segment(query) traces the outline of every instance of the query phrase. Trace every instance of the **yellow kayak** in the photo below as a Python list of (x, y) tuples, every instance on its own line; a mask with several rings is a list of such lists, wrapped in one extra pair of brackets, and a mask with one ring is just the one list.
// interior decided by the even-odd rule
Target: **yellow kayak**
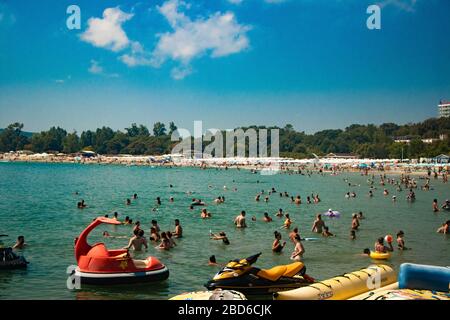
[(374, 265), (367, 268), (352, 272), (323, 281), (319, 282), (300, 288), (288, 291), (278, 292), (274, 295), (274, 300), (345, 300), (371, 290), (377, 285), (382, 287), (397, 282), (397, 275), (391, 267), (386, 265)]
[(171, 298), (168, 300), (247, 300), (245, 296), (241, 293), (233, 290), (227, 290), (217, 289), (212, 291), (203, 291), (189, 292), (178, 295)]

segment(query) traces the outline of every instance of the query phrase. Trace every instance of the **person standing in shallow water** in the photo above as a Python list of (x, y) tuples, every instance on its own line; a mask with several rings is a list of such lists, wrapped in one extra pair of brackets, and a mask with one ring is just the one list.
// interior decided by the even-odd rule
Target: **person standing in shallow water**
[(323, 231), (323, 227), (325, 227), (325, 223), (324, 222), (321, 218), (321, 214), (317, 214), (316, 218), (313, 224), (311, 231), (317, 233), (322, 233)]
[(432, 208), (433, 212), (439, 212), (439, 208), (438, 201), (437, 199), (434, 199), (432, 204)]
[(246, 212), (245, 211), (241, 211), (240, 215), (239, 215), (235, 218), (234, 223), (235, 224), (237, 228), (245, 228), (247, 227), (245, 219)]
[(282, 251), (286, 244), (286, 242), (285, 240), (282, 244), (281, 241), (282, 237), (280, 233), (277, 231), (274, 232), (275, 239), (272, 245), (272, 251), (278, 253), (279, 253)]

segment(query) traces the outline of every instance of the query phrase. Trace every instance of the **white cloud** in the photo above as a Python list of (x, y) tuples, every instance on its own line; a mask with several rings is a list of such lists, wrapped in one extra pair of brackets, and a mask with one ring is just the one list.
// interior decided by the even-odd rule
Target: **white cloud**
[(166, 18), (173, 30), (172, 32), (168, 32), (158, 35), (159, 38), (155, 48), (152, 53), (146, 53), (139, 44), (133, 45), (131, 54), (127, 54), (120, 57), (123, 62), (130, 66), (143, 65), (149, 65), (157, 68), (170, 59), (177, 62), (181, 65), (172, 69), (171, 74), (174, 79), (182, 79), (192, 73), (191, 61), (196, 58), (207, 55), (213, 58), (223, 57), (243, 51), (249, 47), (249, 40), (246, 34), (251, 28), (248, 26), (239, 24), (232, 12), (217, 12), (207, 17), (199, 17), (194, 21), (180, 9), (190, 7), (182, 1), (176, 0), (167, 0), (163, 5), (158, 7), (158, 11)]
[(90, 73), (95, 74), (101, 74), (103, 73), (103, 69), (96, 60), (91, 60), (91, 65), (88, 70)]
[(418, 2), (418, 0), (386, 0), (378, 4), (381, 8), (383, 8), (391, 5), (396, 7), (401, 10), (408, 12), (413, 12), (415, 11), (415, 7)]
[(104, 76), (112, 78), (117, 78), (119, 75), (115, 73), (110, 74), (105, 72), (103, 67), (101, 66), (99, 62), (93, 59), (90, 62), (91, 64), (89, 68), (88, 69), (89, 72), (93, 74), (98, 75)]
[(124, 49), (129, 45), (130, 41), (122, 28), (122, 24), (132, 18), (133, 14), (126, 13), (122, 11), (118, 7), (114, 8), (106, 8), (103, 13), (103, 18), (90, 18), (88, 21), (88, 29), (80, 36), (83, 41), (90, 43), (95, 46), (117, 51)]

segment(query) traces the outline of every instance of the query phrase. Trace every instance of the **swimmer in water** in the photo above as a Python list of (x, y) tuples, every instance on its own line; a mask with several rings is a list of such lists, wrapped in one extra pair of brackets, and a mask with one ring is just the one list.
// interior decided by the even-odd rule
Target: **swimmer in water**
[(351, 229), (356, 231), (356, 229), (357, 231), (360, 225), (359, 220), (357, 214), (353, 214), (352, 217)]
[(300, 261), (303, 256), (303, 255), (305, 252), (305, 250), (303, 244), (301, 243), (301, 239), (299, 235), (297, 233), (294, 238), (294, 244), (295, 244), (293, 253), (292, 253), (290, 258), (291, 260)]
[(171, 246), (171, 244), (167, 236), (166, 232), (162, 232), (161, 235), (161, 242), (159, 246), (155, 248), (158, 248), (156, 249), (170, 250)]
[(176, 246), (176, 242), (172, 239), (172, 233), (169, 231), (167, 231), (166, 234), (171, 246), (171, 248), (175, 247)]
[(134, 231), (134, 235), (130, 240), (128, 246), (127, 246), (123, 249), (130, 249), (132, 246), (135, 251), (141, 251), (143, 245), (146, 249), (148, 248), (146, 239), (145, 239), (144, 235), (144, 231), (141, 229)]
[(269, 216), (267, 212), (264, 213), (263, 221), (266, 222), (272, 222), (272, 218), (270, 217)]
[(240, 215), (239, 215), (235, 218), (234, 223), (235, 224), (237, 228), (246, 228), (247, 226), (245, 220), (245, 215), (246, 215), (245, 211), (241, 211)]
[(401, 250), (407, 250), (407, 248), (405, 247), (404, 234), (404, 233), (401, 229), (397, 234), (397, 241), (398, 249)]
[(322, 228), (325, 227), (325, 224), (321, 218), (321, 214), (317, 214), (316, 218), (313, 224), (311, 231), (317, 233), (322, 233)]
[(151, 227), (150, 232), (150, 238), (148, 238), (152, 241), (156, 241), (155, 242), (160, 240), (160, 238), (161, 238), (159, 233), (158, 232), (155, 227)]
[(211, 217), (211, 213), (209, 213), (206, 209), (202, 209), (201, 212), (201, 218), (204, 219), (209, 218)]
[(282, 235), (277, 231), (274, 232), (275, 239), (272, 245), (272, 251), (275, 252), (279, 253), (282, 251), (286, 244), (286, 242), (281, 243)]
[(22, 235), (18, 237), (17, 240), (16, 244), (11, 248), (13, 249), (24, 249), (27, 244), (26, 245), (25, 240), (24, 235), (23, 237)]
[(281, 218), (282, 217), (284, 216), (283, 210), (280, 208), (276, 214), (276, 216)]
[(374, 246), (375, 248), (375, 252), (382, 253), (387, 253), (388, 251), (392, 252), (393, 250), (392, 243), (389, 242), (387, 247), (384, 244), (384, 239), (383, 237), (379, 237), (377, 241)]
[(439, 211), (438, 200), (436, 199), (434, 199), (432, 204), (432, 208), (433, 212), (439, 212), (440, 210)]
[(158, 233), (159, 231), (160, 233), (160, 228), (156, 220), (152, 220), (151, 223), (153, 228), (154, 227)]
[(175, 229), (173, 233), (173, 235), (177, 238), (181, 238), (183, 233), (183, 230), (180, 224), (180, 223), (179, 219), (175, 219), (174, 221), (175, 225)]
[(322, 231), (322, 236), (327, 237), (331, 237), (336, 236), (330, 232), (329, 233), (329, 228), (325, 226), (323, 232)]
[(350, 233), (350, 239), (352, 240), (356, 240), (356, 231), (355, 230), (351, 230)]
[(227, 237), (225, 232), (221, 232), (217, 235), (211, 232), (210, 235), (211, 239), (214, 240), (222, 240), (223, 244), (228, 245), (230, 244), (229, 239)]
[(210, 256), (208, 264), (208, 266), (218, 266), (220, 265), (216, 262), (216, 258), (215, 255), (211, 255), (213, 256)]
[(126, 205), (131, 205), (131, 200), (129, 199), (126, 200)]
[(289, 214), (286, 214), (285, 216), (286, 220), (284, 222), (283, 228), (288, 229), (289, 229), (292, 223), (291, 218), (290, 220)]
[(295, 236), (299, 235), (299, 231), (297, 227), (295, 227), (292, 232), (289, 233), (289, 238), (291, 241), (295, 243), (294, 239), (295, 237)]

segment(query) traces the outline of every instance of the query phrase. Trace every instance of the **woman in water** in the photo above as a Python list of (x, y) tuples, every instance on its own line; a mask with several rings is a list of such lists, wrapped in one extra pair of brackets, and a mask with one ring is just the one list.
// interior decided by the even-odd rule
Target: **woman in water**
[(434, 199), (432, 204), (432, 208), (433, 212), (439, 212), (438, 200), (436, 199)]
[(358, 229), (360, 225), (359, 220), (357, 214), (353, 214), (352, 216), (352, 220), (351, 229), (356, 231)]
[(272, 245), (272, 251), (275, 252), (280, 253), (283, 249), (286, 244), (286, 242), (281, 243), (282, 235), (277, 231), (274, 232), (275, 239)]
[(390, 241), (386, 247), (384, 244), (384, 239), (383, 237), (379, 237), (377, 241), (374, 246), (375, 247), (375, 251), (379, 253), (387, 253), (388, 251), (392, 252), (393, 250), (392, 244)]
[(305, 250), (302, 243), (301, 244), (301, 239), (299, 235), (297, 234), (294, 238), (294, 243), (295, 245), (293, 253), (291, 255), (290, 259), (297, 261), (300, 261), (305, 251)]
[(170, 250), (171, 246), (171, 244), (168, 238), (166, 233), (164, 232), (162, 232), (161, 235), (161, 242), (157, 249)]
[(166, 234), (171, 247), (172, 248), (176, 246), (176, 242), (172, 239), (172, 233), (169, 231), (167, 231)]
[(211, 239), (214, 240), (222, 240), (223, 244), (227, 245), (231, 244), (230, 243), (227, 237), (225, 232), (221, 232), (217, 235), (211, 232), (210, 235)]
[(288, 229), (289, 229), (292, 223), (291, 218), (290, 220), (289, 214), (286, 214), (285, 216), (286, 220), (284, 222), (283, 228)]
[(216, 258), (215, 255), (211, 255), (213, 256), (210, 256), (208, 264), (210, 266), (218, 266), (220, 265), (216, 262)]
[(155, 242), (160, 240), (160, 236), (158, 232), (155, 227), (151, 227), (150, 232), (150, 239), (151, 241), (155, 241)]

